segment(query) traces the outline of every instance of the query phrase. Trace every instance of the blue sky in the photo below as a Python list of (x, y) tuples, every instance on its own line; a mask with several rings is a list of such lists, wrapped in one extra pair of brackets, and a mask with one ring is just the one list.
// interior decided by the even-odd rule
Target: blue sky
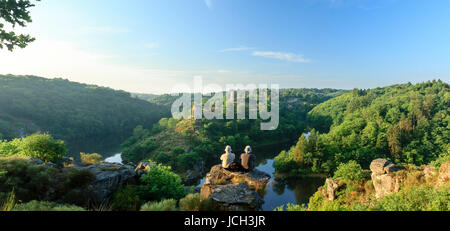
[(32, 11), (33, 23), (21, 31), (30, 33), (38, 39), (26, 49), (9, 52), (4, 50), (0, 51), (0, 73), (31, 74), (50, 78), (61, 77), (84, 83), (91, 83), (134, 92), (155, 93), (169, 92), (175, 83), (192, 83), (194, 76), (203, 76), (206, 83), (278, 83), (281, 87), (356, 88), (369, 88), (407, 82), (419, 82), (439, 78), (448, 82), (450, 77), (450, 0), (291, 0), (275, 1), (253, 0), (81, 0), (42, 0)]

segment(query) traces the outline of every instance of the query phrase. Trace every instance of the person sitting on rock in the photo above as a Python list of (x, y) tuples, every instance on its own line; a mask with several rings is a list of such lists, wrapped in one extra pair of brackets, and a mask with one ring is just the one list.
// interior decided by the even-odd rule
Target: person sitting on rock
[(241, 163), (242, 167), (245, 172), (249, 172), (254, 170), (254, 163), (256, 158), (255, 155), (251, 154), (252, 150), (250, 146), (247, 146), (244, 151), (246, 152), (242, 154), (241, 155)]
[(220, 159), (222, 162), (222, 166), (223, 168), (228, 170), (231, 165), (233, 162), (235, 158), (235, 154), (233, 153), (232, 152), (231, 146), (227, 145), (225, 149), (225, 154), (223, 154), (220, 158)]

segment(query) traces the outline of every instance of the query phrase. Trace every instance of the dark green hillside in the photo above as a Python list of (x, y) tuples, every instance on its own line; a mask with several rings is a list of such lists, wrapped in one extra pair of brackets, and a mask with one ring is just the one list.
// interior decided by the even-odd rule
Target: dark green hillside
[(108, 88), (77, 83), (62, 79), (48, 79), (31, 76), (0, 75), (0, 139), (10, 139), (39, 131), (44, 132), (49, 132), (56, 138), (65, 140), (68, 144), (89, 142), (97, 140), (104, 142), (111, 137), (119, 141), (129, 136), (137, 125), (142, 125), (149, 128), (162, 117), (168, 115), (168, 111), (157, 105), (132, 97), (127, 92), (113, 90)]
[(141, 99), (146, 101), (150, 101), (151, 99), (159, 97), (159, 95), (153, 94), (137, 93), (131, 93), (131, 96), (135, 98)]
[(449, 122), (450, 101), (449, 84), (441, 81), (430, 81), (414, 85), (410, 84), (402, 84), (367, 90), (360, 90), (356, 89), (351, 92), (322, 103), (308, 113), (309, 126), (316, 129), (306, 141), (302, 135), (297, 146), (292, 148), (289, 154), (281, 153), (276, 164), (279, 171), (289, 171), (293, 169), (309, 169), (315, 172), (331, 172), (341, 163), (345, 163), (351, 160), (356, 160), (366, 169), (372, 159), (381, 157), (389, 159), (397, 163), (402, 162), (419, 165), (430, 162), (442, 154), (449, 152), (450, 131)]

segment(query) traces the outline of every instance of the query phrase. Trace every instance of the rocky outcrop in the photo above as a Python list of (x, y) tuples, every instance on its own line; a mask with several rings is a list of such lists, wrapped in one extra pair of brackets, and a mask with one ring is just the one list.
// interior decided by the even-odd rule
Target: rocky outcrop
[(234, 172), (228, 171), (222, 168), (220, 164), (212, 167), (210, 171), (206, 176), (206, 180), (205, 184), (219, 184), (240, 183), (244, 183), (251, 187), (256, 189), (256, 190), (265, 188), (266, 185), (270, 179), (270, 175), (264, 172), (260, 171), (256, 169), (253, 171), (246, 173), (238, 172)]
[(448, 162), (443, 163), (440, 168), (439, 171), (439, 175), (437, 181), (437, 186), (441, 186), (447, 183), (450, 179), (450, 161), (446, 161)]
[(200, 193), (201, 199), (209, 198), (219, 205), (228, 209), (232, 211), (250, 211), (261, 210), (261, 207), (264, 201), (260, 195), (255, 191), (247, 185), (243, 183), (232, 183), (234, 184), (221, 185), (217, 185), (207, 184), (203, 186)]
[(381, 159), (376, 159), (371, 162), (370, 166), (370, 170), (371, 170), (373, 174), (380, 175), (389, 173), (397, 171), (397, 169), (395, 165), (389, 161), (384, 159), (379, 158)]
[(386, 195), (388, 195), (394, 192), (398, 192), (400, 189), (400, 184), (402, 180), (401, 178), (392, 173), (398, 170), (397, 169), (396, 166), (392, 163), (384, 159), (375, 159), (370, 165), (370, 169), (372, 173), (371, 177), (376, 194), (376, 198), (380, 198)]
[(336, 181), (330, 178), (327, 178), (326, 181), (327, 188), (326, 193), (326, 197), (331, 201), (335, 200), (336, 192), (339, 188), (339, 183)]
[(201, 199), (203, 200), (207, 198), (211, 199), (220, 206), (226, 207), (230, 210), (241, 211), (247, 211), (260, 210), (263, 203), (262, 196), (257, 193), (265, 188), (271, 176), (261, 171), (257, 170), (247, 173), (237, 172), (233, 172), (223, 169), (220, 164), (212, 167), (210, 172), (207, 174), (205, 182), (200, 191)]
[(95, 176), (95, 180), (91, 184), (89, 187), (92, 188), (93, 194), (93, 200), (101, 203), (107, 200), (116, 192), (119, 187), (127, 184), (135, 180), (136, 173), (133, 166), (119, 164), (117, 163), (112, 163), (100, 162), (102, 163), (83, 167), (73, 167), (80, 170), (88, 170)]
[(434, 166), (430, 165), (426, 165), (423, 171), (425, 178), (434, 178), (437, 174), (436, 168)]

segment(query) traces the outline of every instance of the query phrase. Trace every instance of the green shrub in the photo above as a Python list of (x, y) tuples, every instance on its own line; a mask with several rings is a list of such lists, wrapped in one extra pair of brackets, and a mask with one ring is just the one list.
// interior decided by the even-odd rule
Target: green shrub
[(43, 199), (48, 196), (49, 189), (56, 185), (59, 178), (57, 169), (41, 165), (33, 165), (26, 159), (15, 157), (0, 157), (0, 171), (7, 173), (0, 176), (0, 200), (4, 200), (14, 188), (16, 199), (24, 202)]
[(285, 151), (283, 151), (280, 153), (275, 158), (275, 162), (274, 160), (273, 166), (277, 172), (283, 173), (290, 172), (290, 171), (298, 169), (298, 164), (294, 161), (293, 156), (289, 154)]
[(450, 161), (450, 152), (448, 152), (441, 154), (437, 159), (431, 162), (431, 165), (435, 167), (437, 170), (438, 172), (439, 170), (441, 165), (446, 162), (449, 161)]
[(90, 185), (92, 181), (96, 179), (96, 177), (93, 173), (88, 170), (84, 170), (72, 169), (67, 173), (67, 187), (70, 188), (82, 188), (86, 187)]
[(101, 155), (96, 153), (90, 154), (80, 153), (80, 156), (82, 164), (86, 166), (92, 165), (100, 163), (100, 161), (102, 158), (102, 156)]
[(168, 199), (158, 202), (149, 202), (145, 204), (141, 207), (141, 211), (177, 211), (177, 206), (176, 208), (177, 201), (174, 199)]
[(179, 207), (181, 211), (217, 211), (222, 210), (219, 206), (215, 204), (212, 200), (208, 198), (203, 200), (200, 200), (200, 194), (198, 193), (193, 194), (192, 192), (185, 197), (179, 200)]
[(417, 186), (413, 186), (409, 188), (400, 190), (400, 192), (389, 195), (382, 198), (378, 200), (373, 208), (374, 210), (387, 211), (450, 211), (450, 184), (447, 184), (435, 190), (432, 186), (423, 185)]
[(114, 195), (111, 205), (111, 210), (114, 211), (137, 211), (139, 206), (140, 200), (135, 191), (134, 186), (130, 185), (125, 186), (127, 187), (120, 187)]
[(347, 163), (340, 164), (334, 174), (334, 179), (338, 179), (338, 178), (343, 180), (348, 184), (352, 184), (357, 183), (364, 180), (366, 178), (366, 174), (364, 173), (362, 168), (356, 161), (352, 160)]
[(31, 202), (20, 204), (15, 205), (13, 211), (84, 211), (86, 210), (82, 208), (77, 206), (69, 205), (63, 205), (57, 204), (53, 202), (39, 201), (31, 201)]
[(63, 140), (54, 140), (50, 134), (37, 134), (39, 133), (23, 138), (18, 141), (11, 141), (16, 144), (20, 155), (28, 156), (30, 157), (37, 158), (45, 162), (53, 162), (55, 163), (63, 157), (67, 153), (67, 149)]
[(156, 162), (161, 163), (165, 165), (171, 165), (172, 161), (172, 158), (166, 153), (162, 152), (159, 152), (155, 155), (154, 159)]
[(280, 206), (275, 209), (275, 211), (307, 211), (307, 209), (306, 205), (302, 204), (304, 205), (292, 204), (290, 203), (286, 205), (286, 209), (285, 206)]
[(86, 206), (91, 196), (90, 191), (88, 187), (95, 177), (92, 173), (86, 170), (83, 171), (75, 169), (71, 169), (67, 171), (60, 171), (55, 168), (43, 165), (36, 165), (31, 163), (26, 159), (15, 157), (0, 157), (0, 172), (6, 172), (0, 176), (0, 201), (5, 201), (14, 188), (16, 201), (27, 202), (34, 200), (41, 201), (63, 201), (67, 203), (74, 204), (82, 206)]
[(171, 171), (171, 168), (160, 164), (159, 165), (150, 169), (148, 173), (141, 176), (141, 180), (142, 184), (138, 186), (138, 193), (141, 199), (148, 201), (155, 201), (172, 198), (177, 199), (181, 199), (184, 195), (184, 185), (182, 184), (180, 176)]
[(67, 153), (67, 149), (63, 140), (54, 140), (52, 136), (48, 134), (41, 134), (37, 133), (23, 138), (15, 139), (9, 142), (5, 141), (0, 141), (0, 156), (14, 156), (31, 157), (39, 159), (45, 162), (53, 162), (55, 163), (63, 157)]

